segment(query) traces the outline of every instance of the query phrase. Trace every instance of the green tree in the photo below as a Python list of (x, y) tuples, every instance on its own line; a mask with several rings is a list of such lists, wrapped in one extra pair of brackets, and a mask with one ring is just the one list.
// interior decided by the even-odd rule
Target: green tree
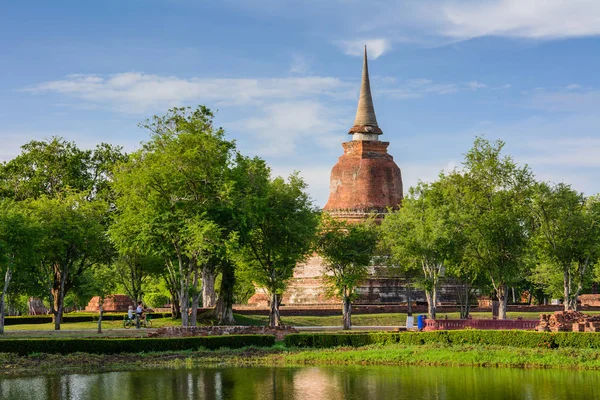
[(14, 274), (28, 275), (25, 271), (37, 262), (39, 235), (40, 231), (36, 223), (21, 206), (21, 205), (5, 198), (5, 200), (0, 201), (0, 272), (4, 277), (0, 299), (0, 334), (4, 334), (5, 299), (12, 279)]
[(442, 195), (442, 186), (439, 181), (431, 185), (420, 183), (415, 187), (410, 189), (408, 196), (403, 201), (402, 208), (387, 215), (380, 226), (383, 244), (390, 250), (394, 264), (401, 265), (406, 270), (418, 267), (422, 272), (420, 285), (425, 291), (428, 307), (428, 317), (435, 320), (439, 283), (448, 261), (456, 250), (457, 238), (460, 232), (452, 225), (449, 216), (449, 209)]
[(528, 166), (520, 167), (508, 156), (500, 155), (505, 143), (501, 141), (490, 142), (482, 138), (477, 138), (472, 149), (466, 153), (463, 171), (449, 174), (449, 178), (455, 184), (446, 186), (445, 197), (454, 203), (454, 211), (453, 222), (464, 237), (463, 261), (477, 270), (483, 271), (491, 283), (499, 303), (499, 319), (505, 319), (510, 286), (520, 282), (526, 273), (530, 233), (529, 227), (531, 191), (534, 179)]
[(306, 183), (296, 174), (292, 174), (286, 182), (283, 178), (279, 177), (262, 186), (262, 194), (259, 190), (252, 204), (252, 212), (245, 213), (248, 229), (248, 236), (243, 240), (244, 250), (244, 260), (252, 272), (255, 282), (261, 287), (265, 288), (270, 297), (269, 327), (281, 326), (279, 311), (280, 300), (288, 282), (291, 277), (297, 264), (305, 259), (313, 242), (318, 222), (317, 213), (306, 191)]
[[(577, 298), (583, 288), (586, 281), (590, 279), (593, 271), (592, 267), (597, 261), (600, 256), (600, 206), (596, 198), (586, 199), (582, 194), (575, 191), (568, 185), (561, 183), (553, 186), (546, 183), (541, 183), (536, 186), (532, 204), (533, 215), (535, 224), (535, 247), (541, 262), (539, 267), (538, 280), (543, 277), (551, 278), (557, 275), (550, 272), (554, 270), (562, 279), (564, 306), (565, 310), (577, 310)], [(553, 268), (543, 274), (544, 266)]]
[(60, 137), (54, 137), (49, 140), (39, 141), (32, 141), (22, 146), (22, 153), (11, 160), (0, 165), (0, 197), (7, 197), (21, 200), (39, 197), (43, 195), (51, 198), (66, 190), (75, 191), (86, 191), (90, 197), (109, 197), (109, 193), (112, 165), (116, 162), (126, 158), (121, 148), (104, 143), (99, 144), (94, 151), (79, 149), (74, 142), (70, 142)]
[(107, 238), (104, 225), (107, 205), (100, 201), (88, 201), (83, 194), (63, 194), (54, 198), (41, 197), (27, 203), (36, 219), (40, 221), (41, 229), (41, 235), (39, 255), (40, 259), (38, 277), (40, 283), (49, 291), (55, 329), (59, 331), (63, 313), (65, 296), (78, 282), (86, 270), (107, 261), (112, 254), (112, 248)]
[(110, 230), (113, 240), (121, 251), (132, 242), (139, 248), (145, 248), (162, 257), (168, 272), (168, 279), (179, 300), (183, 326), (189, 325), (188, 313), (190, 302), (198, 293), (198, 275), (203, 266), (212, 267), (208, 262), (210, 253), (219, 246), (224, 234), (215, 220), (224, 204), (229, 204), (231, 186), (228, 176), (235, 149), (234, 142), (226, 140), (223, 129), (215, 129), (212, 124), (213, 114), (205, 106), (194, 110), (187, 108), (174, 108), (162, 117), (156, 116), (140, 125), (151, 133), (150, 141), (144, 143), (141, 150), (131, 155), (127, 163), (120, 164), (115, 174), (115, 186), (118, 194), (116, 219)]
[(320, 233), (316, 244), (317, 252), (324, 260), (324, 280), (327, 286), (329, 296), (338, 296), (342, 299), (343, 329), (351, 329), (351, 322), (352, 302), (356, 297), (356, 287), (368, 277), (369, 268), (377, 243), (378, 236), (372, 220), (368, 220), (362, 223), (349, 223), (331, 218), (328, 214), (323, 214), (319, 229)]
[(157, 276), (161, 273), (165, 266), (163, 260), (152, 254), (146, 254), (131, 252), (119, 255), (115, 261), (113, 268), (114, 275), (118, 283), (133, 300), (135, 304), (143, 300), (144, 291), (144, 287), (151, 277)]

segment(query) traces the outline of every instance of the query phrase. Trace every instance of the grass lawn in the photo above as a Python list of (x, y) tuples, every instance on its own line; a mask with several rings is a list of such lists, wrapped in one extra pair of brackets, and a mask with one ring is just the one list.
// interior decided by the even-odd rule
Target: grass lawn
[(166, 352), (154, 352), (134, 354), (115, 354), (111, 355), (76, 353), (67, 355), (47, 354), (32, 354), (27, 356), (5, 353), (0, 353), (0, 375), (29, 373), (33, 371), (89, 371), (131, 370), (161, 368), (190, 368), (200, 366), (228, 365), (234, 366), (353, 365), (419, 365), (487, 367), (546, 368), (567, 369), (600, 369), (600, 361), (597, 350), (593, 349), (566, 348), (562, 349), (529, 348), (483, 345), (445, 345), (439, 344), (417, 345), (373, 345), (356, 348), (341, 347), (330, 349), (309, 349), (287, 348), (282, 344), (278, 344), (273, 347), (265, 348), (250, 347), (239, 349), (231, 349)]
[[(84, 336), (99, 337), (96, 332), (97, 328), (97, 322), (78, 322), (74, 323), (63, 323), (61, 327), (62, 331), (54, 331), (54, 325), (50, 323), (44, 324), (32, 324), (10, 325), (5, 327), (8, 336), (14, 337), (18, 336), (29, 337), (46, 337), (51, 334), (63, 337), (80, 337)], [(352, 319), (354, 327), (367, 326), (401, 326), (406, 324), (406, 313), (388, 313), (384, 314), (354, 314)], [(342, 326), (342, 316), (341, 315), (325, 316), (282, 316), (282, 322), (286, 325), (303, 327), (318, 326)], [(148, 331), (144, 328), (137, 330), (133, 327), (124, 331), (121, 319), (113, 321), (104, 321), (102, 325), (104, 332), (102, 336), (145, 336)], [(233, 314), (238, 325), (262, 326), (268, 324), (268, 315), (249, 315)], [(152, 328), (157, 328), (165, 326), (179, 326), (182, 322), (168, 318), (157, 318), (152, 320)], [(508, 312), (508, 318), (513, 319), (520, 317), (524, 319), (539, 319), (539, 313), (525, 312)], [(491, 319), (491, 312), (474, 312), (471, 317), (478, 319)], [(460, 313), (442, 313), (438, 314), (438, 318), (458, 319)], [(590, 314), (596, 314), (600, 312), (590, 312)]]

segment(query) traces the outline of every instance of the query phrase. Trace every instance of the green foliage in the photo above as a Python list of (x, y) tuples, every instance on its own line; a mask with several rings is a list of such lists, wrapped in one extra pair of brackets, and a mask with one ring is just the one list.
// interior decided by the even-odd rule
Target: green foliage
[(246, 218), (247, 233), (240, 238), (242, 249), (241, 260), (249, 270), (255, 283), (267, 290), (271, 296), (271, 311), (270, 326), (279, 325), (278, 305), (278, 297), (282, 294), (298, 263), (304, 260), (308, 254), (314, 239), (319, 217), (306, 191), (306, 183), (296, 174), (291, 174), (287, 181), (280, 177), (273, 180), (265, 179), (258, 181), (253, 194), (245, 204), (244, 214)]
[(369, 269), (373, 255), (377, 245), (378, 233), (375, 228), (373, 219), (360, 223), (348, 223), (334, 219), (327, 214), (323, 214), (319, 228), (320, 234), (317, 240), (316, 251), (324, 260), (323, 280), (327, 288), (327, 293), (330, 297), (337, 296), (341, 297), (343, 304), (343, 311), (344, 329), (351, 329), (351, 303), (356, 297), (356, 287), (368, 277)]
[(269, 347), (274, 345), (275, 337), (271, 335), (224, 335), (222, 336), (191, 337), (181, 338), (146, 338), (124, 339), (106, 339), (102, 338), (92, 339), (20, 339), (14, 340), (8, 339), (0, 340), (0, 353), (16, 353), (20, 355), (26, 355), (34, 353), (50, 353), (67, 354), (81, 352), (97, 354), (135, 353), (150, 352), (193, 350), (203, 349), (212, 350), (223, 348), (234, 349), (249, 346)]
[(585, 285), (591, 278), (594, 265), (600, 257), (600, 203), (593, 197), (587, 199), (568, 185), (562, 183), (552, 186), (545, 183), (541, 183), (536, 186), (532, 206), (535, 231), (534, 240), (536, 254), (539, 260), (539, 265), (532, 275), (535, 281), (543, 286), (547, 293), (555, 295), (559, 292), (556, 288), (562, 282), (562, 296), (556, 296), (564, 298), (566, 308), (575, 309), (577, 297)]
[(254, 273), (255, 282), (264, 287), (271, 293), (281, 294), (285, 288), (288, 279), (292, 277), (296, 265), (306, 257), (313, 241), (318, 221), (316, 211), (306, 191), (306, 183), (296, 174), (292, 174), (287, 181), (280, 177), (266, 183), (262, 196), (256, 199), (257, 203), (251, 213), (247, 216), (250, 229), (246, 242), (246, 261)]
[(30, 288), (33, 275), (33, 270), (32, 266), (38, 263), (39, 242), (41, 237), (41, 229), (37, 222), (21, 204), (8, 199), (0, 200), (0, 334), (3, 333), (3, 322), (6, 296), (10, 294), (18, 298), (18, 292), (10, 289), (11, 281), (16, 281), (20, 289)]
[(50, 296), (53, 300), (52, 308), (59, 324), (65, 296), (74, 286), (78, 285), (85, 272), (94, 266), (109, 262), (112, 254), (112, 248), (106, 238), (104, 220), (107, 209), (107, 203), (100, 201), (88, 201), (83, 194), (61, 194), (54, 198), (43, 197), (27, 202), (32, 214), (39, 221), (42, 228), (42, 237), (40, 241), (38, 280), (40, 285), (48, 290)]
[(368, 275), (368, 271), (377, 242), (378, 236), (373, 221), (353, 224), (331, 218), (328, 214), (323, 214), (319, 229), (320, 233), (316, 246), (317, 252), (325, 261), (324, 279), (329, 289), (330, 296), (338, 296), (351, 301), (356, 297), (355, 290), (359, 283), (363, 281)]
[(401, 265), (406, 273), (416, 269), (421, 270), (421, 278), (417, 281), (425, 291), (429, 308), (429, 318), (435, 318), (439, 281), (445, 267), (460, 257), (461, 246), (464, 242), (461, 231), (451, 217), (451, 209), (447, 197), (443, 195), (447, 179), (443, 178), (432, 184), (419, 183), (416, 187), (410, 189), (409, 194), (403, 201), (402, 208), (389, 214), (381, 224), (382, 245), (389, 251), (393, 264)]
[[(33, 315), (31, 316), (11, 316), (5, 318), (5, 325), (9, 326), (16, 325), (29, 325), (46, 324), (52, 322), (52, 317), (45, 315)], [(98, 313), (90, 313), (88, 314), (83, 314), (73, 315), (67, 314), (63, 316), (63, 323), (95, 322), (98, 320)], [(110, 321), (121, 321), (128, 314), (111, 314), (103, 314), (103, 320)], [(152, 319), (163, 318), (171, 318), (171, 313), (148, 313)]]
[(290, 334), (285, 337), (285, 343), (287, 347), (302, 347), (325, 348), (344, 346), (357, 347), (376, 344), (381, 345), (393, 344), (410, 345), (440, 344), (447, 345), (492, 345), (525, 348), (589, 348), (600, 349), (600, 336), (593, 333), (568, 332), (552, 333), (524, 331), (464, 330), (458, 331), (409, 332), (399, 333), (359, 333), (315, 334)]
[(36, 198), (41, 196), (54, 197), (67, 190), (85, 191), (96, 197), (109, 198), (110, 177), (112, 165), (116, 162), (126, 158), (119, 147), (103, 143), (97, 146), (94, 151), (79, 149), (76, 144), (59, 137), (44, 141), (32, 141), (22, 146), (22, 153), (14, 159), (0, 165), (0, 197), (7, 197), (22, 200)]
[(501, 155), (505, 142), (499, 141), (492, 143), (482, 138), (477, 138), (472, 149), (465, 156), (464, 169), (447, 175), (448, 183), (445, 187), (444, 196), (451, 201), (453, 223), (464, 238), (462, 263), (485, 273), (494, 288), (496, 296), (500, 302), (500, 319), (506, 318), (506, 308), (509, 286), (517, 284), (523, 277), (528, 264), (530, 231), (529, 227), (531, 191), (533, 183), (532, 173), (527, 166), (520, 167), (508, 156)]
[(190, 297), (197, 296), (198, 271), (217, 253), (225, 249), (224, 241), (228, 240), (228, 233), (222, 229), (222, 210), (231, 204), (231, 190), (233, 185), (229, 176), (235, 153), (235, 142), (226, 140), (223, 129), (215, 129), (212, 124), (213, 115), (205, 106), (194, 110), (187, 108), (174, 108), (162, 117), (156, 116), (140, 125), (151, 133), (151, 137), (138, 152), (132, 154), (128, 162), (119, 165), (115, 174), (115, 187), (120, 196), (117, 200), (118, 214), (110, 230), (111, 237), (121, 254), (140, 255), (152, 254), (160, 256), (164, 261), (168, 270), (168, 280), (180, 301), (184, 325), (188, 324), (187, 311)]

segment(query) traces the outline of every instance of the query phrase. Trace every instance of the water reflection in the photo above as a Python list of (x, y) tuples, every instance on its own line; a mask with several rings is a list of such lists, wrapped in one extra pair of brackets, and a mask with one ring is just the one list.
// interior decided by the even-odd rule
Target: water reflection
[(600, 398), (600, 372), (589, 371), (532, 370), (431, 367), (354, 367), (243, 368), (210, 368), (119, 372), (88, 374), (51, 375), (29, 377), (0, 377), (0, 399), (12, 400), (33, 399), (65, 400), (96, 399), (150, 400), (191, 399), (223, 400), (228, 399), (294, 400), (313, 399), (325, 400), (348, 399), (406, 399), (473, 400), (477, 399), (494, 400), (516, 399), (555, 400), (579, 398)]

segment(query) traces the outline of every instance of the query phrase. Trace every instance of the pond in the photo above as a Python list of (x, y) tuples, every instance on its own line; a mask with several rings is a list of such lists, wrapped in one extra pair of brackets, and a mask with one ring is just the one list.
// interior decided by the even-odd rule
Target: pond
[(484, 400), (530, 399), (534, 400), (587, 399), (600, 399), (600, 372), (590, 371), (431, 367), (381, 367), (355, 366), (351, 367), (299, 367), (199, 368), (96, 373), (86, 374), (43, 375), (24, 377), (0, 377), (0, 399), (7, 400), (42, 399), (54, 400), (89, 399), (99, 400), (110, 399), (131, 400), (208, 399), (212, 400), (229, 399), (293, 400), (308, 399), (330, 400), (341, 399), (393, 399)]

